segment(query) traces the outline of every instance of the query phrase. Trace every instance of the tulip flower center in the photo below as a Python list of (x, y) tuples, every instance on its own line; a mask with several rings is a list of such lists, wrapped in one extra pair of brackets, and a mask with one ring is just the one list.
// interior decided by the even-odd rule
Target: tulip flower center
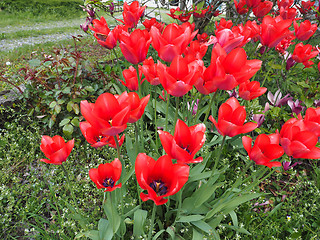
[(161, 196), (166, 194), (167, 192), (167, 188), (164, 183), (160, 180), (153, 180), (150, 184), (149, 186), (156, 192), (157, 196)]
[(99, 39), (104, 42), (105, 40), (106, 42), (107, 36), (106, 35), (100, 34), (96, 33), (98, 34), (96, 34)]
[(115, 183), (113, 179), (111, 178), (106, 178), (102, 184), (104, 187), (112, 187), (110, 188), (114, 187), (114, 183)]

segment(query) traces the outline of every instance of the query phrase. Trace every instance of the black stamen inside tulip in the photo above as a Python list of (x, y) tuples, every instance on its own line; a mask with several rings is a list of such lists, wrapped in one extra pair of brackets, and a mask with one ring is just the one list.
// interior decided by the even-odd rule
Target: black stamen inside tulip
[(156, 192), (157, 196), (161, 196), (166, 194), (167, 192), (167, 188), (164, 183), (160, 180), (153, 180), (150, 184), (149, 186)]
[(106, 178), (102, 184), (104, 187), (112, 187), (110, 188), (114, 187), (114, 183), (115, 183), (113, 179), (111, 178)]
[(186, 147), (182, 149), (185, 150), (191, 155), (192, 152), (188, 149), (189, 145)]
[(100, 142), (105, 136), (100, 135), (100, 137), (99, 135), (96, 139), (97, 142)]

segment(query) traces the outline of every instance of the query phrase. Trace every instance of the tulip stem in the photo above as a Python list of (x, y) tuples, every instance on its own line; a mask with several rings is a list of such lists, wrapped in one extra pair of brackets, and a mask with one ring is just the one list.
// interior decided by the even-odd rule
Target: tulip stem
[(214, 100), (218, 92), (218, 88), (215, 93), (213, 95), (209, 104), (208, 109), (205, 116), (204, 121), (206, 121), (207, 120), (210, 113), (211, 108)]
[(141, 82), (139, 72), (139, 67), (138, 66), (140, 65), (136, 64), (134, 66), (136, 70), (138, 82), (138, 93), (140, 100), (142, 98), (141, 91)]
[[(216, 169), (221, 156), (221, 152), (223, 151), (224, 143), (225, 145), (226, 136), (227, 135), (223, 136), (222, 142), (221, 145), (219, 153), (218, 151), (218, 156), (216, 157), (215, 162), (213, 169), (214, 170)], [(212, 175), (214, 172), (215, 171), (212, 171)]]
[(165, 131), (168, 131), (168, 117), (169, 107), (170, 99), (170, 95), (168, 93), (166, 94), (167, 100), (166, 117), (165, 128)]
[(79, 211), (79, 208), (77, 202), (76, 202), (74, 194), (72, 189), (70, 185), (70, 180), (68, 174), (68, 173), (64, 167), (62, 163), (61, 166), (66, 176), (67, 180), (67, 184), (71, 195), (73, 199), (73, 201), (77, 210)]
[(151, 221), (151, 223), (148, 235), (147, 240), (150, 240), (152, 236), (152, 231), (153, 231), (155, 216), (156, 209), (156, 205), (154, 202), (153, 207)]
[(118, 140), (116, 136), (114, 136), (114, 138), (116, 146), (117, 152), (117, 156), (120, 161), (122, 166), (122, 170), (121, 179), (122, 180), (126, 173), (125, 166), (124, 162), (120, 155), (120, 148)]
[(175, 115), (174, 122), (174, 127), (176, 124), (178, 116), (179, 102), (179, 97), (176, 97), (175, 101), (176, 103)]
[(199, 99), (198, 106), (198, 108), (195, 115), (194, 122), (195, 123), (197, 121), (198, 115), (200, 109), (200, 105), (202, 98), (203, 100), (203, 95), (202, 93)]
[(117, 60), (118, 60), (118, 57), (116, 53), (115, 48), (112, 49), (114, 53)]

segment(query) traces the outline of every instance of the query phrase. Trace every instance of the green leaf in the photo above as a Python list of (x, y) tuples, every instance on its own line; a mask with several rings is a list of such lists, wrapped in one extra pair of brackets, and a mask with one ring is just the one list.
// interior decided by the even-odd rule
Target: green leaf
[(78, 103), (77, 105), (75, 102), (72, 106), (72, 108), (74, 111), (76, 115), (78, 115), (80, 111)]
[(157, 240), (164, 231), (165, 233), (165, 230), (163, 229), (161, 230), (160, 231), (156, 233), (152, 239), (153, 240)]
[(223, 224), (221, 225), (227, 228), (229, 228), (237, 232), (247, 234), (247, 235), (251, 235), (252, 234), (245, 229), (240, 227), (232, 226), (227, 224)]
[(113, 233), (112, 227), (108, 220), (104, 219), (100, 219), (99, 224), (98, 222), (99, 238), (101, 240), (112, 240), (114, 234)]
[(29, 65), (32, 67), (36, 67), (40, 66), (41, 62), (39, 59), (32, 59), (28, 61)]
[(79, 117), (74, 117), (71, 122), (72, 125), (76, 127), (79, 127)]
[(104, 207), (104, 211), (107, 216), (113, 232), (116, 233), (118, 231), (119, 227), (120, 226), (121, 218), (118, 213), (117, 209), (115, 208), (113, 204), (112, 204), (108, 201), (106, 201), (103, 206)]
[(72, 107), (74, 104), (74, 102), (73, 101), (69, 101), (67, 105), (67, 111), (70, 112), (72, 111)]
[(66, 119), (64, 119), (59, 123), (59, 127), (60, 127), (64, 126), (70, 122), (70, 119), (64, 118)]
[(92, 240), (100, 240), (99, 233), (99, 231), (95, 230), (91, 230), (89, 231), (85, 231), (87, 232), (80, 233), (75, 236), (75, 239), (78, 239), (84, 237), (90, 238)]
[(167, 226), (166, 232), (170, 234), (169, 235), (171, 236), (171, 239), (175, 239), (175, 233), (173, 229), (172, 228), (174, 227), (169, 226), (168, 228)]
[(196, 208), (198, 207), (207, 201), (213, 194), (217, 188), (218, 188), (225, 184), (221, 182), (220, 182), (213, 185), (212, 184), (210, 181), (205, 184), (201, 185), (201, 186), (195, 193), (193, 197), (194, 197), (195, 206)]
[(66, 101), (63, 99), (59, 99), (57, 103), (61, 105), (62, 104)]
[(71, 88), (69, 87), (65, 87), (62, 91), (62, 93), (67, 94), (71, 93)]
[(209, 225), (205, 222), (201, 220), (199, 221), (191, 222), (191, 224), (197, 227), (203, 231), (207, 233), (211, 233), (209, 232), (212, 231), (212, 229), (210, 225)]
[(61, 111), (61, 106), (57, 104), (54, 108), (54, 110), (58, 115)]
[(55, 122), (55, 120), (53, 120), (52, 116), (49, 120), (48, 125), (49, 128), (51, 129)]
[(182, 216), (176, 221), (179, 222), (186, 222), (190, 223), (189, 222), (202, 220), (205, 217), (201, 215), (190, 215), (188, 216)]
[(133, 234), (136, 238), (140, 238), (139, 237), (144, 235), (144, 224), (148, 214), (148, 212), (144, 210), (140, 209), (138, 209), (134, 214), (134, 219)]
[(197, 4), (197, 9), (199, 10), (203, 8), (205, 1), (201, 1), (201, 2)]
[(232, 220), (234, 226), (237, 227), (238, 227), (238, 221), (236, 213), (233, 211), (232, 211), (229, 213)]
[(57, 102), (56, 101), (52, 101), (49, 106), (49, 108), (54, 108), (56, 106)]
[(70, 124), (68, 124), (64, 126), (63, 129), (63, 133), (67, 136), (71, 136), (73, 132), (73, 126)]
[(86, 86), (85, 89), (86, 90), (90, 92), (93, 92), (94, 90), (95, 89), (91, 86)]
[(200, 233), (194, 228), (193, 229), (193, 236), (192, 240), (195, 240), (204, 239), (204, 236)]

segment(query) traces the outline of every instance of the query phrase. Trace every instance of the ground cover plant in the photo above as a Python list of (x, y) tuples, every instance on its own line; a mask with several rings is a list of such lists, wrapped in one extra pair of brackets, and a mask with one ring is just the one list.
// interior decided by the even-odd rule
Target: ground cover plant
[[(312, 2), (295, 5), (291, 2), (280, 1), (275, 5), (271, 2), (235, 1), (236, 18), (226, 19), (229, 13), (214, 19), (223, 12), (218, 2), (211, 6), (201, 3), (191, 7), (183, 4), (168, 14), (178, 23), (163, 23), (144, 15), (146, 9), (137, 2), (124, 3), (122, 18), (117, 26), (110, 30), (103, 14), (97, 18), (95, 7), (112, 14), (113, 4), (96, 1), (85, 1), (85, 9), (88, 14), (83, 30), (92, 32), (101, 51), (109, 53), (103, 61), (89, 61), (79, 47), (80, 37), (74, 36), (74, 47), (70, 49), (55, 48), (41, 59), (33, 58), (18, 74), (27, 87), (19, 104), (10, 109), (1, 108), (0, 142), (3, 176), (1, 182), (1, 199), (2, 234), (4, 238), (57, 239), (128, 239), (135, 238), (158, 239), (267, 239), (317, 239), (319, 235), (319, 185), (320, 181), (318, 140), (320, 129), (318, 80), (320, 68), (318, 46), (308, 44), (317, 38), (318, 11)], [(2, 75), (3, 81), (16, 86), (10, 76)], [(198, 20), (196, 25), (191, 23), (193, 18)]]

